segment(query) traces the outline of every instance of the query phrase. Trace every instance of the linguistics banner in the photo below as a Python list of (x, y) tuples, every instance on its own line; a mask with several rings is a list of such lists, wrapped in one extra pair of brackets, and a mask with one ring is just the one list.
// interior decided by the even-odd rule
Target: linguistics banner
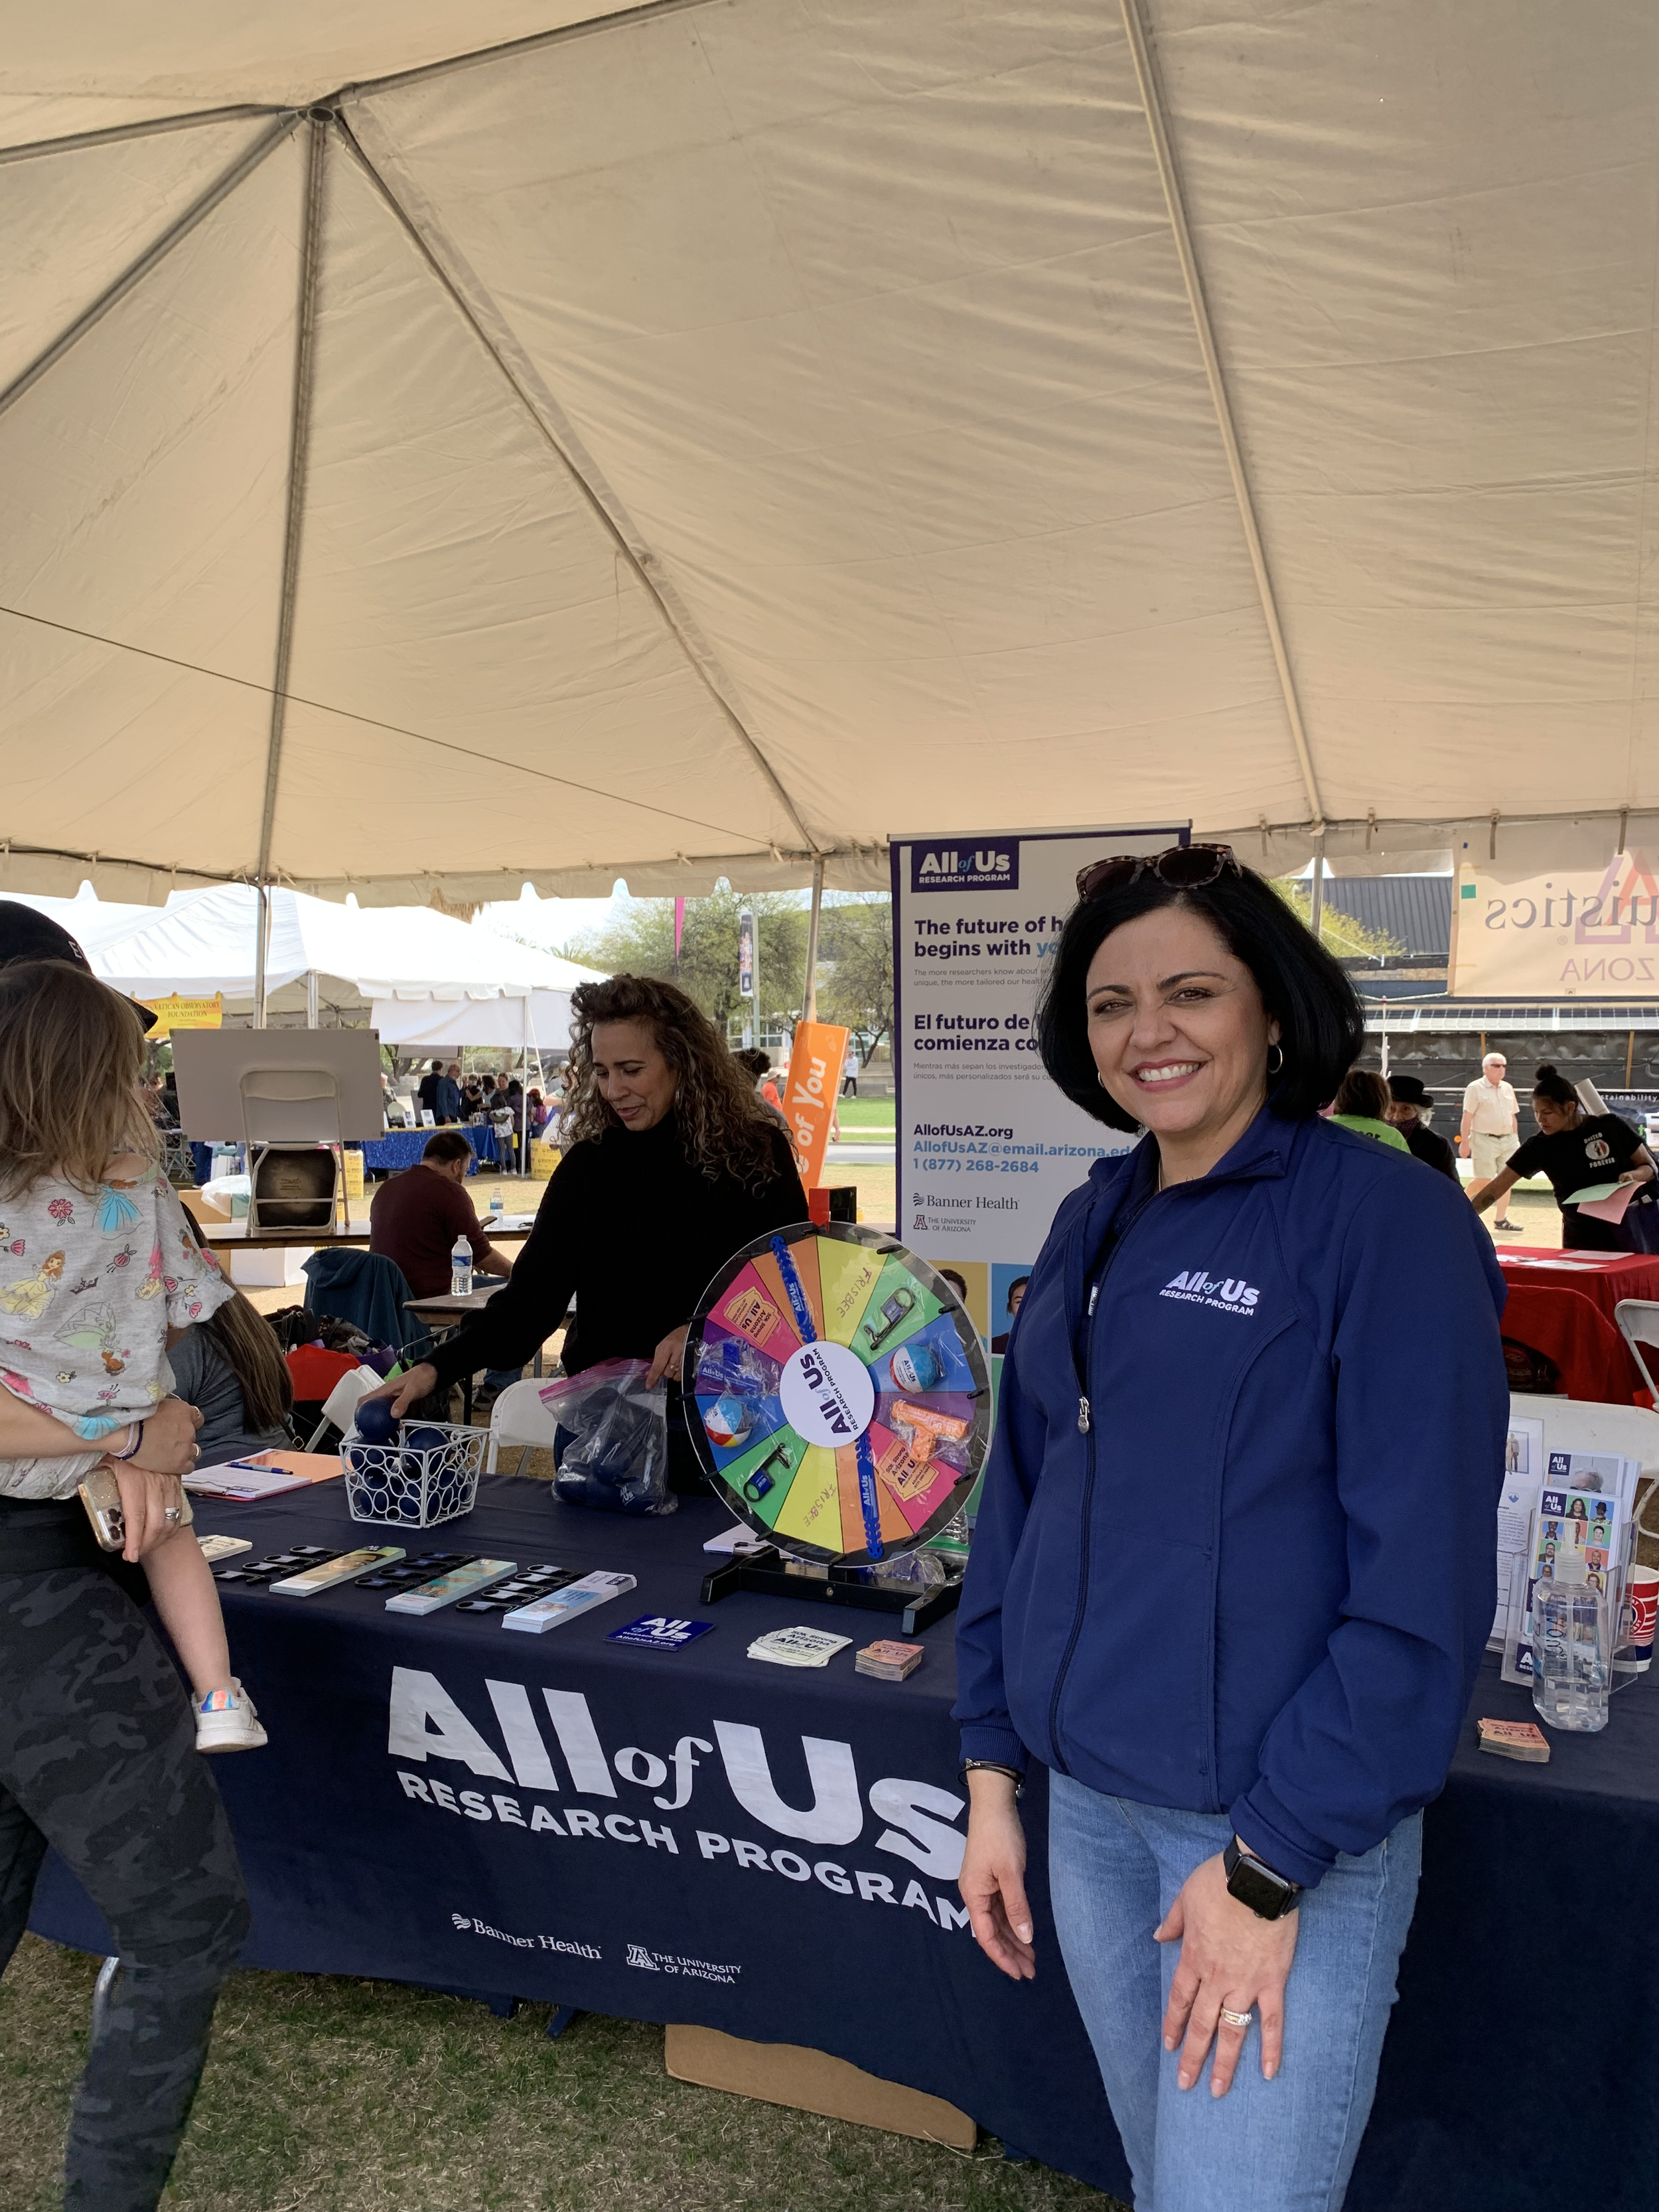
[(1524, 878), (1508, 878), (1481, 864), (1462, 864), (1455, 887), (1451, 994), (1464, 998), (1621, 999), (1659, 996), (1659, 892), (1653, 862), (1644, 852), (1626, 852), (1599, 870), (1564, 869)]
[(891, 842), (897, 1142), (897, 1235), (954, 1282), (993, 1358), (994, 1378), (1032, 1266), (1060, 1200), (1084, 1179), (1092, 1161), (1130, 1141), (1080, 1112), (1047, 1080), (1036, 1046), (1036, 999), (1084, 866), (1117, 852), (1156, 852), (1185, 839), (1186, 831), (1167, 827), (909, 837)]

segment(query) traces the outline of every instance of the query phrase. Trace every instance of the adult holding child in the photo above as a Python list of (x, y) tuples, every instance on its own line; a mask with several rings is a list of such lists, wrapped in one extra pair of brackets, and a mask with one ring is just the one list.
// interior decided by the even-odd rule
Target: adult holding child
[(981, 1947), (1014, 1978), (1038, 1972), (1016, 1797), (1031, 1758), (1049, 1769), (1049, 1884), (1060, 1944), (1143, 2206), (1259, 2212), (1340, 2205), (1368, 2114), (1419, 1872), (1421, 1809), (1443, 1786), (1492, 1623), (1492, 1525), (1509, 1419), (1496, 1258), (1460, 1194), (1406, 1156), (1319, 1118), (1363, 1044), (1362, 1015), (1347, 978), (1272, 889), (1221, 846), (1105, 860), (1083, 873), (1037, 1017), (1049, 1079), (1108, 1129), (1145, 1133), (1133, 1150), (1101, 1159), (1060, 1210), (1032, 1274), (1003, 1365), (997, 1429), (958, 1620), (959, 1717), (971, 1808), (961, 1885)]
[[(145, 2212), (163, 2189), (199, 2077), (218, 1985), (239, 1954), (249, 1922), (228, 1822), (199, 1750), (252, 1747), (264, 1740), (249, 1702), (231, 1674), (213, 1582), (189, 1528), (179, 1476), (195, 1462), (198, 1415), (171, 1394), (167, 1334), (212, 1314), (228, 1297), (155, 1163), (154, 1127), (142, 1096), (144, 1046), (136, 1009), (67, 958), (19, 962), (0, 969), (0, 1968), (17, 1945), (47, 1844), (58, 1849), (104, 1916), (121, 1966), (98, 2020), (70, 2123), (66, 2202), (106, 2212)], [(124, 1566), (98, 1549), (76, 1489), (99, 1466), (112, 1467), (125, 1518)], [(145, 1580), (195, 1685), (194, 1714), (172, 1662), (141, 1612)]]
[[(398, 1413), (479, 1368), (521, 1367), (558, 1326), (574, 1297), (578, 1312), (566, 1335), (562, 1364), (568, 1374), (617, 1356), (647, 1361), (647, 1382), (678, 1381), (689, 1326), (700, 1297), (718, 1268), (741, 1246), (807, 1217), (807, 1204), (786, 1133), (769, 1114), (711, 1021), (686, 994), (668, 981), (623, 975), (580, 986), (572, 994), (573, 1032), (560, 1133), (562, 1154), (507, 1286), (428, 1360), (386, 1387)], [(669, 1481), (689, 1491), (705, 1486), (676, 1390), (669, 1404)]]

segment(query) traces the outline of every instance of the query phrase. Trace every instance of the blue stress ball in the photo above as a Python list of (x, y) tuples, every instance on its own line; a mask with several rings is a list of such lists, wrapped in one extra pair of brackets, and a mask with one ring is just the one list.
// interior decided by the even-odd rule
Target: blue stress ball
[(356, 1410), (355, 1425), (359, 1437), (365, 1442), (380, 1444), (392, 1442), (398, 1425), (392, 1410), (392, 1400), (389, 1397), (368, 1397), (360, 1401)]
[(431, 1452), (446, 1449), (451, 1440), (442, 1431), (429, 1425), (406, 1430), (402, 1439), (405, 1450), (415, 1452)]

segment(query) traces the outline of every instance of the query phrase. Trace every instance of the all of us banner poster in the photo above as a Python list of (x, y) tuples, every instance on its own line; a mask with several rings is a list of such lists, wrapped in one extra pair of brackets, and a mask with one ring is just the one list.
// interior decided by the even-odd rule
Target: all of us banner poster
[(894, 945), (897, 1235), (956, 1286), (989, 1353), (994, 1388), (1009, 1334), (1035, 1260), (1061, 1200), (1082, 1182), (1095, 1158), (1122, 1150), (1132, 1140), (1085, 1115), (1048, 1081), (1036, 1048), (1036, 1001), (1085, 866), (1115, 854), (1152, 854), (1188, 839), (1188, 828), (1167, 826), (899, 837), (890, 841)]

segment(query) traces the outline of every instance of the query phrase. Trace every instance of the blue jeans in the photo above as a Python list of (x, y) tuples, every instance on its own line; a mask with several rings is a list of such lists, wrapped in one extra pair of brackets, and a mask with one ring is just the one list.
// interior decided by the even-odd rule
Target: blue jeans
[(1413, 1816), (1364, 1856), (1344, 1856), (1298, 1906), (1299, 1937), (1286, 1990), (1284, 2059), (1272, 2082), (1261, 2075), (1259, 2026), (1251, 2027), (1228, 2094), (1212, 2097), (1206, 2064), (1193, 2090), (1176, 2087), (1177, 2053), (1164, 2052), (1160, 2024), (1181, 1946), (1155, 1944), (1152, 1935), (1194, 1869), (1222, 1850), (1232, 1829), (1228, 1817), (1158, 1808), (1095, 1792), (1063, 1774), (1050, 1776), (1049, 1886), (1060, 1947), (1133, 2178), (1135, 2212), (1340, 2212), (1371, 2104), (1401, 1954), (1413, 1912), (1421, 1863), (1421, 1814)]

